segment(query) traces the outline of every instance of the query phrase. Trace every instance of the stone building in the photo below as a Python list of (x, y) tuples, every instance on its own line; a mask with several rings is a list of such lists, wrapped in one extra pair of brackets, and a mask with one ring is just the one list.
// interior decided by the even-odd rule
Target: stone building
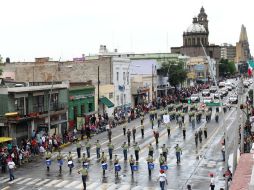
[(236, 54), (236, 46), (234, 46), (231, 44), (223, 43), (221, 46), (221, 58), (226, 59), (232, 62), (235, 62)]
[(220, 60), (220, 46), (212, 44), (209, 43), (209, 31), (208, 18), (204, 8), (202, 7), (200, 10), (200, 12), (197, 17), (194, 17), (193, 20), (192, 24), (188, 27), (186, 31), (183, 32), (183, 46), (179, 47), (171, 47), (171, 52), (186, 55), (192, 57), (204, 56), (204, 54), (201, 43), (203, 45), (208, 56), (218, 61)]

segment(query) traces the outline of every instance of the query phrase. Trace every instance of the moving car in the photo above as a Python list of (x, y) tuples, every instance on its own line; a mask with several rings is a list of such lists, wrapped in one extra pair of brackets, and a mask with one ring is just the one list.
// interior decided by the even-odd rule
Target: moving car
[(202, 96), (210, 96), (210, 90), (208, 89), (204, 89), (202, 92)]
[(198, 94), (192, 94), (190, 98), (191, 102), (197, 103), (200, 102), (200, 98)]
[(221, 90), (223, 97), (226, 97), (228, 94), (228, 89), (225, 88), (221, 89)]
[(238, 96), (236, 95), (231, 95), (229, 98), (229, 103), (233, 104), (237, 104), (238, 102)]

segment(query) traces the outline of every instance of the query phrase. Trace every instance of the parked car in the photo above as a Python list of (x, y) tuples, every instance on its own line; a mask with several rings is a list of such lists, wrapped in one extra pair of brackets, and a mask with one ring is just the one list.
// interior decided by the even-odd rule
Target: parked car
[(215, 93), (217, 90), (216, 86), (211, 86), (210, 89), (210, 93)]
[(229, 103), (233, 104), (237, 104), (238, 102), (238, 96), (236, 95), (231, 95), (229, 98)]
[(192, 94), (190, 98), (191, 102), (197, 103), (200, 102), (200, 98), (198, 94)]
[(204, 89), (202, 92), (202, 96), (210, 96), (210, 90), (208, 89)]

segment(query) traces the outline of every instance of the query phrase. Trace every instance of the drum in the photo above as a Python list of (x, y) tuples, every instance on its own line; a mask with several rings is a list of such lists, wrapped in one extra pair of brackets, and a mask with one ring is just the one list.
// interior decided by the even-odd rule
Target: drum
[(89, 169), (89, 163), (83, 163), (83, 167)]
[(168, 166), (167, 165), (163, 165), (159, 168), (161, 168), (161, 170), (168, 170)]
[(61, 166), (63, 165), (63, 160), (58, 160), (58, 165)]
[(138, 165), (133, 165), (132, 168), (133, 171), (138, 171), (139, 167), (138, 169)]
[(103, 163), (102, 165), (102, 169), (105, 170), (107, 170), (107, 163)]
[(153, 170), (154, 168), (154, 163), (149, 163), (148, 166), (149, 170)]
[(51, 160), (46, 160), (46, 165), (49, 166), (51, 165)]
[(68, 161), (68, 167), (73, 168), (74, 166), (73, 161)]
[(115, 167), (115, 171), (119, 172), (121, 170), (121, 166), (118, 164), (116, 164)]

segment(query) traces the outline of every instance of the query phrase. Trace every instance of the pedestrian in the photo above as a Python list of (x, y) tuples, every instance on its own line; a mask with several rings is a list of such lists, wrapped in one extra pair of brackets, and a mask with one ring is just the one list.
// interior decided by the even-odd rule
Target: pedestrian
[(203, 133), (200, 127), (198, 134), (199, 134), (199, 139), (200, 145), (202, 142), (202, 135)]
[(126, 135), (126, 125), (124, 123), (123, 128), (123, 133), (125, 137)]
[(182, 130), (183, 136), (184, 141), (186, 137), (186, 128), (184, 123)]
[(210, 174), (211, 179), (210, 180), (210, 184), (211, 190), (215, 190), (215, 179), (213, 174)]
[(83, 153), (82, 161), (82, 165), (83, 167), (86, 162), (86, 164), (89, 163), (89, 159), (87, 158), (85, 153)]
[(160, 166), (164, 165), (165, 163), (165, 158), (162, 154), (161, 152), (159, 159)]
[(8, 162), (9, 173), (10, 179), (9, 181), (11, 181), (15, 179), (14, 175), (13, 172), (14, 174), (15, 164), (12, 159)]
[[(117, 156), (118, 155), (115, 155), (114, 162), (114, 166), (119, 164), (119, 160)], [(118, 172), (115, 168), (115, 177), (118, 177)]]
[(223, 162), (225, 162), (225, 145), (222, 145), (221, 151), (222, 153)]
[(191, 185), (189, 183), (187, 186), (187, 190), (192, 190)]
[(96, 150), (97, 159), (100, 159), (100, 152), (101, 146), (99, 142), (99, 140), (97, 140), (96, 144), (95, 142)]
[(167, 123), (166, 125), (168, 136), (169, 138), (170, 134), (170, 123)]
[(134, 143), (135, 141), (136, 130), (135, 126), (132, 128), (133, 141)]
[(83, 184), (84, 190), (86, 190), (86, 182), (88, 175), (88, 169), (84, 167), (78, 171), (78, 174), (81, 174)]
[(205, 139), (207, 139), (207, 125), (205, 123), (204, 130), (203, 128)]
[(89, 141), (89, 139), (87, 139), (87, 141), (85, 145), (86, 147), (87, 157), (90, 158), (90, 154), (91, 144)]
[(132, 178), (134, 177), (134, 172), (133, 167), (135, 163), (135, 161), (133, 157), (133, 155), (130, 155), (129, 163), (130, 165), (131, 170)]
[(179, 128), (181, 128), (183, 123), (182, 122), (182, 118), (180, 114), (179, 112), (179, 114), (180, 116), (178, 116), (178, 120)]
[(127, 134), (128, 146), (130, 146), (130, 144), (131, 132), (129, 128), (127, 131)]
[(154, 148), (153, 147), (151, 143), (150, 143), (148, 147), (149, 153), (147, 154), (153, 157)]
[[(100, 159), (101, 164), (105, 164), (107, 162), (107, 158), (105, 154), (104, 153), (103, 151)], [(105, 177), (105, 170), (103, 167), (103, 177)]]
[(139, 160), (139, 156), (140, 146), (139, 148), (137, 141), (134, 146), (134, 149), (136, 161), (137, 163)]
[(108, 149), (110, 160), (111, 162), (113, 153), (114, 147), (114, 146), (110, 141), (108, 144)]
[(122, 146), (124, 157), (124, 161), (127, 161), (127, 156), (128, 146), (125, 141)]
[(158, 146), (159, 142), (158, 143), (159, 136), (159, 132), (157, 131), (153, 131), (156, 142), (156, 146)]
[(180, 156), (182, 154), (182, 150), (179, 146), (178, 143), (175, 147), (176, 157), (177, 159), (177, 163), (178, 165), (181, 161)]
[(152, 155), (151, 157), (149, 154), (147, 160), (146, 158), (148, 170), (149, 176), (150, 179), (151, 177), (151, 170), (152, 170), (149, 166), (149, 164), (153, 164), (154, 159), (153, 159)]
[(81, 147), (82, 147), (81, 143), (77, 141), (76, 144), (76, 146), (78, 158), (79, 160), (81, 157)]
[(160, 185), (161, 190), (165, 190), (165, 183), (168, 184), (167, 179), (167, 177), (165, 173), (164, 174), (164, 170), (160, 170), (160, 173), (158, 177), (157, 182), (159, 179)]
[(199, 136), (197, 130), (195, 133), (195, 141), (196, 149), (198, 146), (198, 140)]
[(144, 137), (144, 125), (142, 123), (140, 127), (141, 129), (142, 140)]
[(61, 153), (61, 150), (59, 149), (57, 157), (57, 161), (59, 166), (59, 172), (60, 174), (62, 170), (63, 158), (63, 157)]
[(163, 144), (162, 148), (161, 146), (162, 150), (162, 154), (164, 157), (166, 162), (167, 160), (168, 148), (167, 149), (165, 144)]
[(109, 142), (111, 142), (112, 132), (111, 127), (108, 131), (108, 136)]

